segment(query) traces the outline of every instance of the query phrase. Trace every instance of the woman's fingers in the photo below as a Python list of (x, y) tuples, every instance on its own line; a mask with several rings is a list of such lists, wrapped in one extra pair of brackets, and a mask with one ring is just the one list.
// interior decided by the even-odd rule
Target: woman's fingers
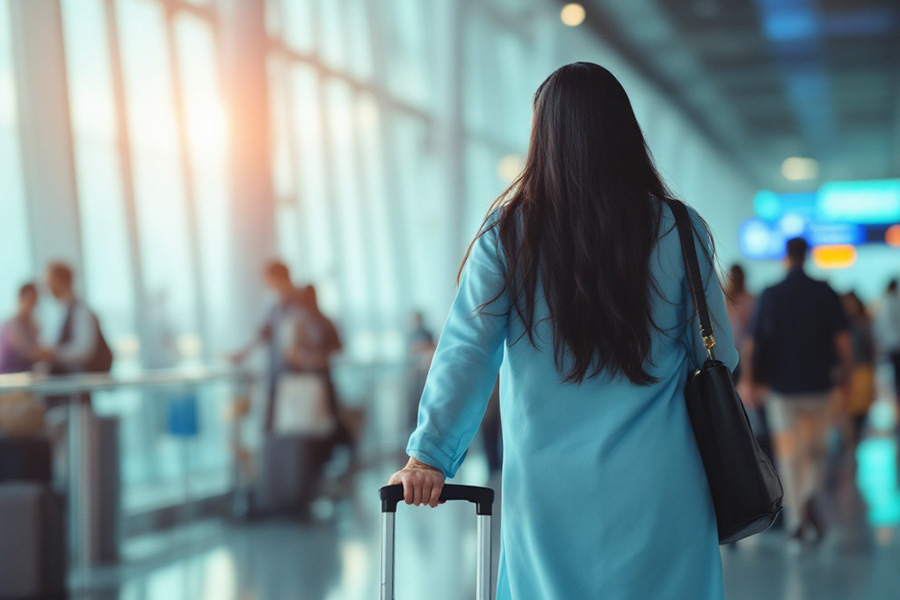
[(435, 508), (439, 503), (444, 483), (443, 474), (433, 469), (413, 468), (407, 467), (395, 473), (389, 480), (388, 485), (394, 485), (399, 484), (403, 486), (403, 499), (406, 504), (420, 505), (425, 504)]
[(425, 505), (430, 505), (430, 501), (434, 484), (433, 479), (427, 476), (423, 478), (422, 489), (422, 494), (421, 503)]
[(414, 499), (413, 504), (418, 506), (422, 503), (423, 487), (424, 487), (425, 479), (421, 473), (417, 473), (412, 476), (412, 478), (414, 481), (414, 493), (413, 495)]
[(401, 472), (401, 480), (404, 490), (404, 500), (407, 505), (412, 504), (414, 499), (414, 483), (408, 473)]
[(431, 496), (429, 504), (433, 509), (438, 506), (443, 486), (443, 481), (439, 480), (435, 480), (431, 492)]

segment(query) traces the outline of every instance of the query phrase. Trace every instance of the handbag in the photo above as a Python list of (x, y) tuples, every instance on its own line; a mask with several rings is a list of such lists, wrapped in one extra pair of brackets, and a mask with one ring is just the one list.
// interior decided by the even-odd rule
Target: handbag
[(695, 310), (700, 322), (700, 333), (707, 351), (707, 358), (701, 368), (690, 373), (684, 391), (689, 417), (706, 474), (717, 520), (719, 544), (732, 543), (765, 530), (771, 525), (782, 509), (783, 488), (772, 464), (755, 439), (750, 423), (727, 366), (714, 357), (715, 340), (694, 241), (693, 228), (685, 205), (679, 201), (667, 200), (675, 218), (687, 276)]

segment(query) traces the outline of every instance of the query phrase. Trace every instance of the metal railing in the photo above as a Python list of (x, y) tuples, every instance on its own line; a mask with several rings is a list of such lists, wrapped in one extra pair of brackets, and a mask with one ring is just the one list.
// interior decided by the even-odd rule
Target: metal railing
[(75, 565), (80, 573), (87, 573), (91, 566), (92, 535), (98, 530), (93, 522), (91, 482), (93, 478), (90, 441), (93, 410), (90, 404), (80, 401), (84, 396), (93, 392), (137, 389), (141, 391), (176, 390), (191, 391), (211, 383), (233, 383), (245, 392), (258, 377), (254, 372), (240, 369), (191, 368), (135, 372), (120, 374), (83, 374), (56, 376), (27, 373), (0, 375), (0, 395), (21, 391), (40, 397), (52, 397), (66, 403), (68, 410), (68, 470), (69, 516), (73, 523)]

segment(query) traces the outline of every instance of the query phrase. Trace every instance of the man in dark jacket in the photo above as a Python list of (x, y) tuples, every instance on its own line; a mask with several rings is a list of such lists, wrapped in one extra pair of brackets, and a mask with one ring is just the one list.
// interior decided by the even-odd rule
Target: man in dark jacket
[(748, 405), (757, 406), (764, 400), (779, 470), (785, 490), (785, 527), (794, 542), (802, 542), (811, 531), (819, 541), (824, 535), (824, 525), (816, 504), (816, 496), (823, 486), (829, 409), (837, 386), (847, 395), (852, 369), (852, 345), (848, 321), (838, 296), (827, 283), (810, 279), (804, 270), (809, 245), (802, 237), (788, 240), (786, 263), (788, 274), (782, 282), (765, 290), (759, 299), (750, 332), (748, 373), (742, 386), (742, 396)]

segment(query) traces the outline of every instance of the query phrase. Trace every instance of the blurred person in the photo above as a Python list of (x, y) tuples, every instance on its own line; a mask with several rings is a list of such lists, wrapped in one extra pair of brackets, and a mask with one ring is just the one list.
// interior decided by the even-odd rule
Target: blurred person
[[(748, 349), (748, 341), (757, 298), (746, 289), (746, 273), (740, 264), (735, 263), (730, 267), (725, 294), (727, 312), (735, 343), (740, 358), (738, 366), (734, 373), (734, 379), (737, 385), (740, 381), (744, 366), (749, 362)], [(762, 406), (745, 406), (755, 437), (763, 450), (771, 457), (773, 457), (772, 443), (764, 408)]]
[(341, 338), (333, 322), (321, 312), (318, 304), (316, 291), (314, 285), (307, 285), (298, 292), (298, 314), (295, 322), (294, 337), (286, 352), (286, 362), (291, 369), (297, 372), (313, 373), (321, 376), (326, 385), (330, 406), (335, 416), (338, 417), (339, 407), (332, 375), (331, 364), (332, 356), (343, 349)]
[(432, 351), (434, 347), (434, 337), (431, 331), (425, 326), (423, 313), (417, 311), (412, 314), (408, 339), (410, 354), (414, 355)]
[(308, 521), (311, 517), (310, 507), (323, 475), (323, 468), (337, 445), (348, 448), (350, 461), (354, 462), (356, 448), (354, 431), (341, 408), (333, 378), (331, 363), (334, 355), (344, 349), (336, 325), (320, 310), (314, 285), (308, 285), (298, 290), (297, 305), (298, 311), (295, 315), (291, 340), (285, 351), (285, 364), (291, 373), (314, 375), (321, 381), (328, 413), (333, 423), (333, 428), (327, 437), (319, 439), (308, 439), (304, 442), (303, 459), (303, 484), (297, 499), (295, 515)]
[(50, 350), (49, 359), (52, 364), (51, 371), (57, 374), (96, 373), (110, 372), (113, 358), (111, 350), (102, 332), (98, 316), (74, 293), (74, 273), (70, 266), (62, 262), (51, 262), (46, 268), (46, 285), (52, 295), (64, 308), (64, 315), (55, 346)]
[(407, 336), (408, 363), (407, 378), (407, 406), (408, 424), (414, 428), (416, 422), (419, 399), (424, 388), (426, 376), (429, 369), (435, 348), (433, 333), (424, 325), (424, 316), (422, 312), (417, 311), (411, 314)]
[(268, 357), (268, 385), (264, 418), (264, 431), (269, 434), (273, 430), (276, 393), (279, 378), (287, 369), (286, 354), (292, 342), (293, 329), (301, 309), (301, 289), (294, 285), (288, 267), (281, 261), (273, 260), (265, 265), (263, 273), (264, 284), (273, 296), (268, 312), (255, 338), (245, 347), (231, 356), (232, 362), (239, 365), (243, 363), (254, 349), (260, 345), (265, 345)]
[(893, 370), (895, 398), (900, 402), (900, 293), (898, 293), (898, 279), (892, 279), (888, 284), (880, 307), (875, 316), (875, 329), (879, 348), (889, 360)]
[(500, 405), (499, 377), (490, 396), (481, 427), (480, 433), (486, 456), (489, 476), (493, 477), (502, 470), (502, 433)]
[(748, 336), (756, 303), (756, 297), (747, 290), (745, 272), (742, 266), (738, 264), (734, 264), (730, 267), (725, 296), (727, 312), (735, 343), (741, 359), (735, 374), (736, 382), (740, 377), (741, 366), (746, 360), (745, 343)]
[[(658, 174), (624, 89), (609, 71), (593, 63), (574, 63), (558, 69), (539, 87), (534, 98), (531, 140), (524, 170), (494, 204), (463, 260), (457, 294), (441, 335), (421, 401), (418, 425), (408, 443), (409, 462), (389, 480), (403, 486), (406, 503), (436, 507), (446, 478), (455, 476), (475, 435), (500, 369), (500, 400), (504, 439), (501, 548), (497, 600), (534, 600), (606, 597), (612, 589), (621, 598), (682, 598), (720, 600), (724, 596), (716, 517), (685, 404), (684, 390), (687, 374), (706, 359), (692, 302), (673, 213), (664, 200), (672, 195)], [(732, 370), (738, 365), (722, 294), (713, 267), (714, 250), (708, 226), (689, 208), (697, 234), (696, 243), (716, 330), (718, 357)]]
[(876, 393), (875, 382), (875, 345), (871, 319), (865, 305), (857, 295), (852, 291), (842, 296), (843, 307), (849, 319), (853, 353), (853, 369), (851, 374), (850, 393), (843, 408), (850, 420), (852, 447), (856, 447), (861, 440), (868, 411), (874, 402)]
[(0, 326), (0, 374), (31, 371), (37, 362), (47, 359), (50, 355), (41, 345), (39, 340), (40, 330), (34, 315), (39, 297), (37, 286), (33, 283), (27, 283), (19, 289), (16, 313)]
[[(48, 264), (45, 276), (46, 285), (54, 299), (64, 307), (63, 319), (56, 337), (56, 343), (47, 355), (51, 374), (61, 375), (89, 373), (107, 373), (112, 369), (113, 355), (103, 334), (98, 316), (74, 292), (74, 273), (72, 268), (65, 262), (55, 261)], [(55, 440), (54, 467), (61, 481), (67, 481), (71, 474), (69, 470), (67, 411), (70, 405), (71, 396), (50, 396), (45, 399), (46, 407), (51, 410), (48, 414), (51, 435)], [(91, 395), (88, 391), (77, 394), (77, 402), (92, 412)], [(96, 425), (97, 421), (89, 420), (88, 428)], [(94, 429), (89, 435), (99, 435)]]
[[(741, 396), (750, 407), (765, 404), (778, 468), (784, 486), (784, 520), (789, 539), (795, 545), (804, 541), (811, 531), (817, 542), (825, 536), (825, 524), (817, 499), (824, 484), (827, 453), (827, 437), (835, 385), (839, 383), (844, 399), (850, 396), (850, 375), (853, 369), (853, 353), (850, 326), (839, 297), (826, 282), (810, 279), (804, 269), (809, 247), (805, 239), (797, 237), (787, 241), (785, 265), (788, 273), (782, 282), (765, 290), (759, 298), (748, 344), (748, 360), (742, 381)], [(837, 383), (834, 376), (836, 366), (841, 366)]]

